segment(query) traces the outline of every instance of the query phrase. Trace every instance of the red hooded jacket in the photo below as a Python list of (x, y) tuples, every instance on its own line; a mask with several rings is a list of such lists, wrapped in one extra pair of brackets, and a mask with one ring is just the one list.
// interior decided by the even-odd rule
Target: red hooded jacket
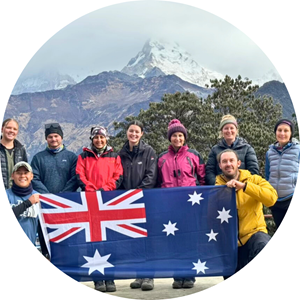
[(84, 148), (82, 153), (78, 157), (76, 169), (76, 174), (78, 181), (80, 187), (85, 191), (94, 191), (98, 190), (109, 191), (117, 189), (121, 185), (123, 178), (123, 170), (120, 157), (117, 153), (113, 152), (113, 149), (109, 146), (107, 146), (107, 150), (102, 154), (98, 157), (92, 150), (88, 148)]

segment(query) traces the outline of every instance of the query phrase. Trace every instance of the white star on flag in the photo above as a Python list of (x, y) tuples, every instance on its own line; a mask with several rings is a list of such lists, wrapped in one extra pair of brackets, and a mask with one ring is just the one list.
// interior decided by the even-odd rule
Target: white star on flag
[(217, 241), (216, 236), (217, 234), (218, 236), (218, 233), (214, 233), (213, 229), (211, 229), (211, 232), (207, 234), (206, 234), (209, 238), (208, 242), (211, 242), (209, 241), (213, 240)]
[(229, 223), (228, 220), (229, 218), (233, 218), (231, 217), (233, 216), (229, 215), (230, 210), (226, 211), (224, 207), (223, 207), (222, 211), (218, 211), (219, 215), (217, 218), (217, 219), (221, 219), (221, 223), (223, 223), (225, 220), (228, 224)]
[(165, 230), (164, 228), (163, 232), (167, 232), (167, 237), (170, 234), (175, 235), (175, 231), (179, 230), (180, 229), (176, 228), (176, 224), (178, 223), (173, 223), (173, 225), (169, 219), (169, 223), (167, 224), (162, 224), (165, 226)]
[(194, 194), (190, 195), (189, 193), (190, 200), (189, 198), (188, 202), (192, 202), (192, 206), (193, 205), (196, 203), (200, 205), (200, 201), (204, 199), (204, 198), (201, 197), (202, 193), (198, 194), (197, 195), (196, 191), (194, 191)]
[(207, 263), (205, 262), (202, 263), (199, 258), (197, 263), (192, 263), (194, 264), (194, 268), (191, 270), (194, 270), (195, 269), (198, 275), (199, 272), (201, 272), (205, 274), (205, 270), (208, 269), (210, 269), (204, 265)]
[(101, 257), (101, 256), (98, 251), (99, 250), (96, 250), (94, 256), (95, 257), (91, 257), (83, 256), (87, 262), (87, 263), (81, 266), (83, 268), (89, 268), (89, 272), (88, 273), (89, 275), (95, 271), (97, 270), (104, 275), (104, 269), (114, 267), (113, 265), (106, 261), (109, 259), (109, 258), (111, 254)]

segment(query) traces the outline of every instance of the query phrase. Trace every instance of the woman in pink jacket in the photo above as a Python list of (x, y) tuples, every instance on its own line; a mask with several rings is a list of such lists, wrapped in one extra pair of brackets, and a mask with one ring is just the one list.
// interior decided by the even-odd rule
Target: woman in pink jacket
[[(205, 164), (199, 153), (195, 150), (191, 149), (186, 145), (187, 131), (183, 124), (178, 119), (173, 119), (168, 126), (168, 131), (167, 135), (170, 142), (168, 150), (160, 154), (158, 160), (158, 185), (163, 188), (176, 187), (203, 185), (205, 184)], [(195, 278), (174, 278), (174, 281), (172, 285), (173, 288), (191, 288), (194, 286)]]

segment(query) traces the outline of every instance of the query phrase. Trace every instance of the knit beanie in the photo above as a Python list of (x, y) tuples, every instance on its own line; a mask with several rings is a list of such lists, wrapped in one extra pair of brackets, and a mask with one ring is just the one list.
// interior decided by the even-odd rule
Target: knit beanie
[(276, 134), (277, 129), (280, 124), (285, 124), (290, 126), (291, 130), (291, 138), (293, 137), (294, 133), (294, 126), (293, 122), (287, 119), (282, 119), (280, 120), (279, 120), (276, 124), (274, 128), (274, 133)]
[(96, 126), (98, 127), (93, 127), (91, 128), (91, 132), (90, 139), (93, 140), (93, 138), (97, 135), (101, 135), (105, 137), (107, 141), (108, 140), (109, 140), (108, 132), (107, 132), (106, 128), (105, 128), (102, 126)]
[(184, 134), (185, 140), (187, 139), (187, 131), (183, 124), (177, 119), (174, 119), (169, 122), (167, 136), (169, 141), (170, 141), (172, 134), (176, 132), (180, 132)]
[(50, 134), (54, 133), (59, 134), (63, 139), (63, 132), (61, 126), (60, 127), (59, 123), (51, 123), (49, 124), (45, 124), (45, 139), (47, 139), (47, 136)]
[(221, 129), (227, 124), (232, 124), (236, 126), (237, 129), (238, 127), (238, 125), (236, 120), (234, 119), (226, 119), (222, 121), (221, 120), (219, 130), (223, 130)]

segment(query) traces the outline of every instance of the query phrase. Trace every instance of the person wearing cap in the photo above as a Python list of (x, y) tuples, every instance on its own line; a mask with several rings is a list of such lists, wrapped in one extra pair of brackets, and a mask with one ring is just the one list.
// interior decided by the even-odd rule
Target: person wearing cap
[(279, 227), (287, 211), (294, 193), (298, 175), (300, 155), (300, 146), (298, 140), (293, 138), (294, 132), (294, 126), (293, 122), (287, 119), (281, 119), (275, 124), (274, 130), (276, 141), (275, 143), (269, 146), (269, 149), (266, 154), (265, 173), (265, 177), (276, 190), (278, 194), (278, 199), (274, 206), (271, 207), (272, 214), (277, 228)]
[(217, 161), (217, 155), (221, 152), (226, 149), (230, 149), (235, 150), (238, 154), (241, 164), (240, 168), (243, 169), (249, 170), (251, 174), (259, 174), (259, 169), (257, 157), (255, 151), (251, 145), (244, 139), (238, 136), (238, 125), (237, 121), (234, 116), (230, 115), (224, 115), (221, 120), (219, 130), (219, 142), (213, 146), (209, 154), (206, 166), (206, 176), (205, 180), (207, 185), (215, 185), (216, 176), (222, 173), (222, 172)]
[[(127, 125), (127, 140), (120, 151), (119, 154), (121, 158), (123, 169), (123, 180), (120, 189), (130, 190), (131, 189), (148, 189), (156, 187), (157, 177), (157, 157), (153, 148), (142, 140), (141, 139), (144, 132), (143, 125), (140, 121), (134, 120)], [(154, 282), (153, 278), (138, 278), (129, 284), (132, 289), (141, 288), (142, 291), (151, 290), (154, 288)]]
[[(167, 136), (170, 143), (168, 150), (160, 154), (158, 158), (158, 184), (161, 188), (180, 187), (201, 185), (205, 185), (205, 165), (203, 159), (197, 151), (189, 148), (186, 143), (187, 137), (187, 131), (183, 124), (178, 119), (174, 119), (169, 122)], [(195, 278), (191, 277), (192, 278), (175, 278), (172, 286), (174, 289), (185, 288), (191, 288), (194, 286)]]
[[(107, 144), (109, 138), (107, 130), (102, 126), (98, 126), (96, 127), (92, 127), (90, 133), (90, 138), (91, 142), (90, 147), (83, 148), (83, 152), (78, 156), (78, 160), (76, 168), (76, 174), (78, 183), (82, 190), (87, 192), (98, 191), (110, 191), (115, 190), (120, 187), (123, 177), (123, 170), (120, 156), (115, 152), (114, 152), (112, 147)], [(116, 292), (116, 287), (113, 280), (102, 280), (100, 281), (94, 281), (94, 286), (96, 290), (103, 292)]]
[(75, 170), (77, 161), (77, 155), (74, 153), (66, 149), (66, 147), (63, 143), (63, 132), (61, 126), (57, 123), (45, 124), (45, 138), (47, 142), (47, 146), (46, 149), (34, 155), (31, 164), (34, 176), (32, 183), (35, 190), (42, 194), (49, 193), (75, 192), (78, 187)]
[(2, 125), (1, 134), (0, 150), (1, 162), (1, 167), (3, 182), (6, 189), (11, 188), (12, 184), (12, 180), (11, 177), (13, 166), (20, 161), (24, 161), (27, 162), (27, 154), (24, 146), (16, 139), (19, 129), (19, 124), (14, 118), (10, 118), (3, 121)]
[(21, 161), (16, 164), (13, 168), (11, 178), (12, 176), (13, 183), (11, 188), (6, 190), (7, 197), (11, 205), (13, 211), (20, 225), (26, 234), (34, 245), (36, 241), (37, 228), (38, 224), (38, 217), (37, 210), (34, 205), (39, 202), (39, 194), (33, 189), (32, 184), (33, 175), (31, 166), (25, 161)]

